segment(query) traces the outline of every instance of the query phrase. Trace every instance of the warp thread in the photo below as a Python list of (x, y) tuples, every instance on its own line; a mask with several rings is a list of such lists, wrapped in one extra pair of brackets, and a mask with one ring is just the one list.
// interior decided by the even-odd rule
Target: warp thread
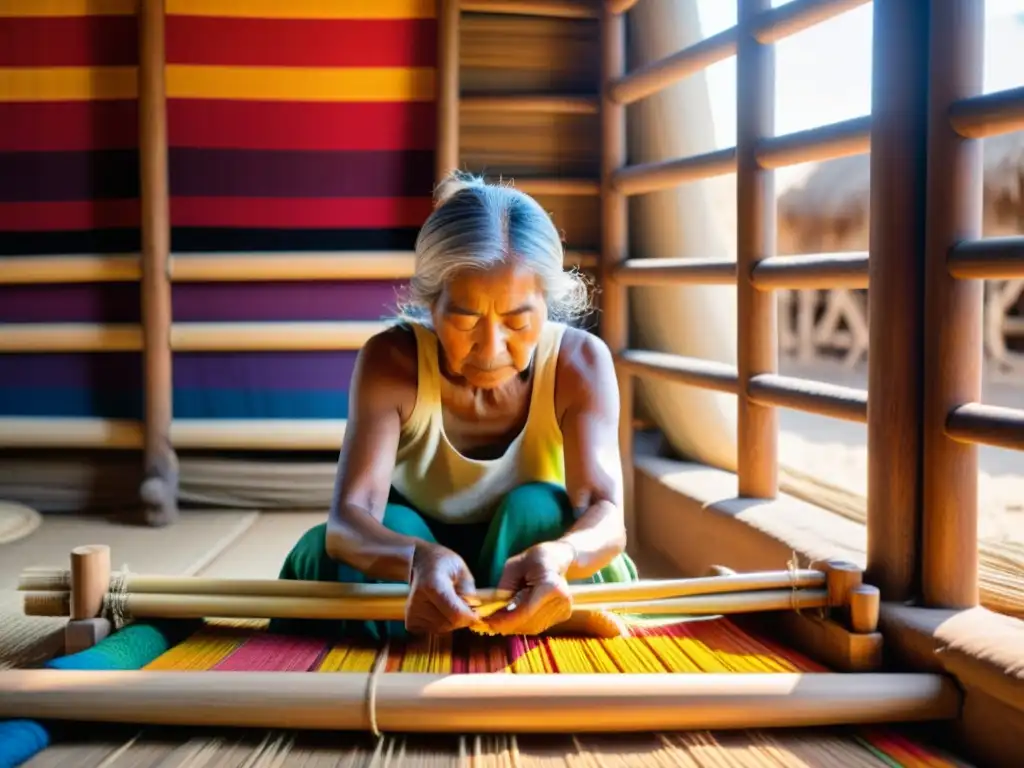
[(369, 676), (367, 687), (367, 710), (371, 731), (376, 738), (381, 739), (383, 735), (378, 727), (376, 705), (377, 684), (386, 667), (390, 645), (390, 641), (386, 641), (377, 655)]

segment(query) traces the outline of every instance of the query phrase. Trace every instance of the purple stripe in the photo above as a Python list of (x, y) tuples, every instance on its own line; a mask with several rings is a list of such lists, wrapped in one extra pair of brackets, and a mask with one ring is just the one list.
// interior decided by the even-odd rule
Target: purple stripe
[(192, 321), (223, 322), (362, 320), (377, 320), (394, 315), (399, 290), (405, 283), (397, 281), (347, 281), (327, 282), (311, 281), (306, 282), (179, 283), (173, 286), (173, 316), (176, 322)]
[(135, 282), (95, 283), (20, 285), (0, 286), (0, 323), (51, 323), (66, 322), (133, 323), (138, 322), (140, 317), (140, 299), (139, 284)]
[(138, 197), (138, 152), (134, 150), (96, 150), (87, 151), (0, 152), (0, 202), (47, 202), (101, 199), (127, 199)]
[(137, 391), (142, 385), (142, 361), (140, 353), (74, 353), (0, 354), (0, 386), (41, 387), (56, 387), (97, 391)]
[(414, 197), (431, 195), (435, 170), (433, 153), (429, 151), (319, 151), (202, 149), (178, 147), (169, 151), (170, 189), (173, 196), (212, 197), (216, 196), (289, 198), (318, 197)]
[(332, 352), (275, 352), (175, 353), (173, 359), (174, 388), (259, 390), (264, 389), (289, 390), (295, 389), (348, 391), (357, 352), (353, 351)]

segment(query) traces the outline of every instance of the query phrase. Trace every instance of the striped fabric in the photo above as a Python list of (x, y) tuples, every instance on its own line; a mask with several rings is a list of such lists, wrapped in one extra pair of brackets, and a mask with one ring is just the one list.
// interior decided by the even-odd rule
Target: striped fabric
[[(137, 31), (134, 3), (109, 0), (0, 0), (0, 270), (4, 257), (58, 254), (129, 253), (139, 250), (138, 120), (136, 95)], [(84, 352), (76, 353), (0, 354), (0, 416), (142, 418), (141, 361), (138, 352)], [(0, 323), (139, 323), (138, 283), (0, 285)]]
[[(176, 252), (331, 251), (406, 250), (430, 209), (434, 178), (436, 21), (433, 0), (166, 0), (166, 71), (172, 249)], [(0, 256), (127, 252), (139, 250), (137, 69), (138, 38), (134, 0), (0, 0)], [(175, 352), (173, 362), (175, 419), (337, 419), (347, 417), (347, 387), (356, 352), (279, 352)], [(141, 418), (142, 391), (137, 352), (0, 354), (0, 416)], [(175, 283), (173, 322), (231, 322), (376, 320), (393, 313), (398, 282)], [(0, 286), (0, 323), (139, 323), (139, 285), (131, 283)]]
[(168, 5), (166, 41), (171, 204), (175, 251), (290, 249), (361, 250), (410, 248), (418, 226), (429, 212), (434, 173), (434, 74), (436, 38), (433, 0), (361, 0), (275, 3), (259, 0), (216, 2), (172, 0)]

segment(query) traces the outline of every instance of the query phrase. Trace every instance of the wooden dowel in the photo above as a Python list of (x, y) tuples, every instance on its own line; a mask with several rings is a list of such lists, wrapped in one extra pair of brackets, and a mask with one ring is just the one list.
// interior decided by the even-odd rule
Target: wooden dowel
[(738, 379), (735, 367), (723, 363), (667, 353), (644, 350), (627, 350), (618, 357), (617, 363), (620, 369), (633, 375), (649, 377), (735, 394), (738, 390)]
[(788, 408), (858, 423), (867, 423), (867, 394), (865, 390), (817, 381), (777, 375), (760, 375), (752, 378), (747, 387), (749, 398), (761, 405)]
[(705, 595), (690, 597), (669, 598), (660, 600), (634, 601), (615, 603), (600, 603), (588, 606), (588, 609), (622, 613), (669, 616), (726, 615), (780, 611), (796, 611), (829, 606), (829, 596), (827, 590), (768, 590), (768, 591), (737, 594)]
[(736, 151), (733, 147), (689, 157), (620, 167), (613, 177), (615, 189), (623, 195), (633, 196), (672, 188), (687, 182), (697, 181), (734, 172), (736, 167)]
[(862, 584), (852, 589), (849, 596), (850, 603), (849, 610), (849, 620), (851, 631), (860, 634), (867, 634), (877, 631), (880, 608), (880, 592), (877, 587)]
[(681, 258), (679, 259), (628, 259), (614, 269), (611, 279), (620, 284), (626, 286), (663, 285), (668, 284), (688, 285), (703, 284), (725, 285), (735, 284), (736, 276), (736, 261), (729, 258)]
[(861, 252), (844, 253), (812, 254), (789, 256), (770, 256), (759, 261), (754, 267), (752, 273), (753, 284), (760, 290), (788, 289), (793, 290), (805, 289), (868, 288), (869, 258), (867, 253)]
[(611, 100), (620, 105), (628, 105), (654, 94), (691, 75), (736, 54), (736, 27), (730, 27), (672, 55), (645, 65), (627, 74), (625, 70), (605, 81), (607, 93)]
[[(193, 619), (216, 618), (400, 621), (405, 619), (406, 601), (403, 597), (360, 598), (346, 599), (318, 597), (295, 597), (210, 594), (107, 593), (104, 611), (130, 619), (155, 618)], [(718, 615), (823, 607), (828, 604), (828, 593), (823, 590), (787, 589), (649, 600), (588, 601), (579, 607), (582, 612), (604, 611), (632, 614), (654, 614), (667, 616)], [(509, 602), (505, 600), (483, 603), (477, 610), (484, 619), (503, 609)], [(57, 606), (47, 602), (47, 610), (52, 611)]]
[(828, 603), (830, 608), (836, 609), (848, 606), (850, 601), (850, 592), (862, 584), (862, 572), (860, 568), (853, 564), (841, 561), (829, 561), (826, 573), (827, 581)]
[(131, 324), (80, 323), (20, 323), (6, 325), (0, 337), (0, 353), (34, 352), (108, 352), (141, 351), (144, 345), (142, 327)]
[(373, 336), (386, 329), (388, 323), (375, 321), (351, 320), (345, 321), (279, 322), (196, 322), (174, 323), (170, 333), (171, 347), (177, 351), (201, 352), (212, 351), (256, 351), (277, 350), (300, 351), (323, 350), (358, 350)]
[(1024, 409), (997, 406), (980, 403), (967, 403), (956, 408), (949, 414), (946, 426), (946, 434), (952, 439), (965, 444), (982, 444), (1012, 450), (1024, 451)]
[(100, 616), (109, 587), (111, 572), (111, 559), (109, 545), (88, 545), (75, 548), (71, 553), (71, 565), (69, 582), (71, 595), (70, 615), (73, 620), (90, 619)]
[(1024, 86), (966, 98), (955, 102), (950, 106), (949, 115), (952, 126), (957, 133), (966, 138), (985, 138), (1024, 129)]
[[(407, 584), (350, 584), (327, 582), (286, 580), (234, 579), (114, 573), (101, 587), (103, 594), (111, 588), (129, 594), (198, 595), (329, 599), (341, 601), (404, 601), (410, 592)], [(823, 587), (826, 583), (826, 573), (815, 570), (784, 570), (733, 574), (716, 577), (652, 580), (620, 583), (570, 584), (570, 593), (577, 605), (617, 601), (647, 600), (792, 588), (797, 589)], [(66, 570), (33, 568), (25, 571), (19, 576), (18, 589), (22, 591), (60, 591), (71, 588), (72, 579)], [(476, 597), (481, 603), (507, 599), (508, 595), (490, 589), (477, 591)], [(109, 549), (105, 560), (109, 563)]]
[(145, 411), (144, 480), (140, 489), (144, 520), (150, 525), (161, 526), (175, 522), (178, 516), (178, 463), (170, 438), (173, 413), (171, 332), (172, 316), (169, 270), (170, 240), (169, 187), (165, 78), (165, 0), (144, 0), (138, 4), (139, 44), (138, 84), (141, 239), (141, 309), (144, 343), (144, 404)]
[(778, 416), (775, 407), (761, 405), (750, 395), (745, 384), (755, 376), (776, 373), (778, 364), (777, 302), (775, 296), (757, 289), (752, 280), (758, 261), (776, 254), (776, 214), (774, 172), (761, 167), (756, 156), (759, 143), (774, 135), (775, 69), (773, 46), (760, 43), (753, 35), (758, 16), (771, 8), (771, 0), (739, 0), (736, 71), (737, 143), (736, 149), (737, 219), (737, 368), (740, 385), (738, 395), (737, 453), (738, 496), (750, 498), (776, 498), (778, 487)]
[(756, 156), (762, 168), (775, 169), (805, 163), (820, 162), (853, 155), (864, 154), (870, 150), (870, 116), (866, 116), (762, 140), (756, 150)]
[(958, 279), (1024, 279), (1024, 236), (1012, 236), (1010, 237), (986, 238), (962, 241), (953, 246), (948, 258), (950, 274)]
[[(634, 732), (694, 729), (738, 729), (943, 720), (956, 718), (961, 698), (952, 680), (933, 674), (633, 674), (532, 675), (384, 673), (376, 677), (374, 716), (383, 732), (527, 733)], [(249, 672), (233, 675), (212, 675), (207, 672), (11, 670), (0, 672), (0, 717), (32, 718), (159, 725), (310, 729), (330, 731), (363, 731), (371, 728), (367, 696), (371, 674), (316, 674), (289, 672)]]
[(413, 273), (415, 255), (413, 251), (351, 252), (282, 252), (202, 253), (173, 254), (170, 263), (171, 280), (178, 282), (289, 281), (324, 280), (373, 280), (408, 279)]
[(772, 44), (817, 25), (866, 3), (871, 0), (792, 0), (786, 4), (766, 10), (755, 22), (755, 37), (761, 44)]
[(0, 284), (94, 283), (115, 282), (131, 282), (139, 280), (141, 274), (138, 255), (84, 254), (80, 255), (26, 256), (5, 256), (0, 264)]
[(71, 591), (54, 591), (52, 592), (26, 592), (23, 597), (23, 612), (25, 616), (48, 617), (69, 617), (71, 613)]

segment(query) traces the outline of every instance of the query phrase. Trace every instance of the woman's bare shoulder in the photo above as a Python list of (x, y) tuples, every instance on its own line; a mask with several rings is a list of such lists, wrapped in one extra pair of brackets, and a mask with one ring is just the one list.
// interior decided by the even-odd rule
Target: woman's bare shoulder
[(601, 391), (610, 387), (617, 388), (613, 356), (604, 341), (594, 334), (580, 328), (566, 327), (560, 347), (556, 380), (556, 399), (562, 411), (568, 404), (586, 400), (592, 400), (595, 391)]
[(353, 388), (359, 390), (360, 400), (369, 399), (379, 402), (381, 398), (393, 399), (404, 416), (408, 415), (414, 405), (418, 381), (418, 364), (416, 336), (411, 328), (405, 325), (394, 325), (376, 334), (366, 341), (360, 351), (354, 375)]

